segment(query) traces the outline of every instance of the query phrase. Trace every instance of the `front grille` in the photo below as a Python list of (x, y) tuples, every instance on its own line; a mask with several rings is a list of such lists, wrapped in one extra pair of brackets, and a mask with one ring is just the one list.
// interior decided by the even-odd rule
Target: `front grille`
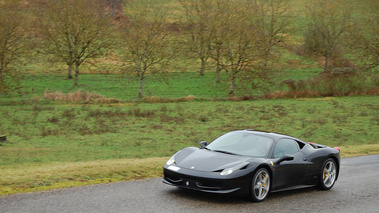
[(164, 175), (165, 180), (175, 185), (183, 187), (201, 190), (215, 190), (213, 191), (222, 190), (223, 186), (221, 182), (213, 181), (194, 177), (186, 176), (182, 176), (174, 174), (168, 173), (170, 172), (165, 172)]
[(222, 189), (222, 184), (218, 182), (210, 181), (196, 181), (196, 186), (199, 188), (209, 190), (218, 190)]
[(169, 182), (176, 183), (176, 184), (181, 182), (184, 181), (180, 178), (176, 176), (169, 174), (165, 174), (166, 181), (167, 179)]

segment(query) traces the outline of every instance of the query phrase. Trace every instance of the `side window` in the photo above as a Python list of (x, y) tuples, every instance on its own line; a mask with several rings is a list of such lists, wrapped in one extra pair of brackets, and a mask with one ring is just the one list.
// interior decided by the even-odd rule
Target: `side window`
[(290, 139), (280, 139), (276, 144), (274, 151), (274, 158), (279, 158), (285, 155), (286, 154), (293, 154), (299, 151), (299, 147), (298, 143), (294, 140)]

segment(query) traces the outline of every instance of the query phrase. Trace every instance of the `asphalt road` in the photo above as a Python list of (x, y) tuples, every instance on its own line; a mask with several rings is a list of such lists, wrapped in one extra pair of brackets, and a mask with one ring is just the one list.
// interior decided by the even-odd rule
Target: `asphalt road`
[(41, 212), (132, 212), (219, 212), (319, 212), (379, 212), (379, 155), (358, 157), (342, 159), (340, 177), (333, 188), (329, 191), (322, 191), (315, 188), (309, 188), (291, 191), (271, 193), (265, 201), (260, 203), (252, 203), (245, 199), (203, 193), (185, 190), (163, 184), (160, 178), (137, 181), (132, 181), (73, 188), (44, 192), (15, 195), (0, 197), (0, 213), (17, 212)]

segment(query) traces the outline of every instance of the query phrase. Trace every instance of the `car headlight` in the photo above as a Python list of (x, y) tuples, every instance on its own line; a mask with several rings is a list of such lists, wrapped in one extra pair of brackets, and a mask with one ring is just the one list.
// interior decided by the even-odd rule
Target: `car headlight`
[(235, 171), (242, 169), (242, 168), (247, 166), (250, 163), (248, 162), (244, 162), (242, 163), (237, 165), (233, 167), (227, 168), (222, 171), (221, 171), (220, 175), (224, 176), (225, 175), (229, 175), (233, 173)]
[(171, 157), (166, 163), (168, 166), (173, 164), (174, 162), (175, 164), (175, 159), (174, 158), (175, 154), (174, 156)]

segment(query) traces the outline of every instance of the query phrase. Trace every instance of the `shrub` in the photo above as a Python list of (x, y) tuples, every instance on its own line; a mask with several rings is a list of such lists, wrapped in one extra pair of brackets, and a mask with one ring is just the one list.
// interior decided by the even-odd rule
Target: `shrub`
[(53, 101), (59, 101), (69, 103), (103, 103), (107, 104), (112, 103), (120, 103), (121, 101), (117, 99), (113, 98), (104, 98), (102, 95), (94, 93), (90, 93), (85, 91), (77, 90), (77, 91), (70, 93), (65, 94), (61, 92), (44, 92), (44, 94), (43, 98), (47, 99), (51, 99)]
[[(366, 94), (373, 95), (378, 94), (379, 89), (375, 82), (375, 76), (372, 79), (366, 75), (361, 73), (360, 71), (353, 68), (336, 68), (329, 71), (320, 73), (319, 75), (307, 80), (297, 80), (289, 79), (282, 82), (282, 85), (286, 85), (288, 87), (289, 91), (271, 93), (263, 96), (265, 98), (269, 98), (273, 99), (280, 98), (309, 98), (313, 97), (336, 96), (342, 96), (355, 95)], [(374, 82), (375, 83), (370, 83), (370, 81)]]

